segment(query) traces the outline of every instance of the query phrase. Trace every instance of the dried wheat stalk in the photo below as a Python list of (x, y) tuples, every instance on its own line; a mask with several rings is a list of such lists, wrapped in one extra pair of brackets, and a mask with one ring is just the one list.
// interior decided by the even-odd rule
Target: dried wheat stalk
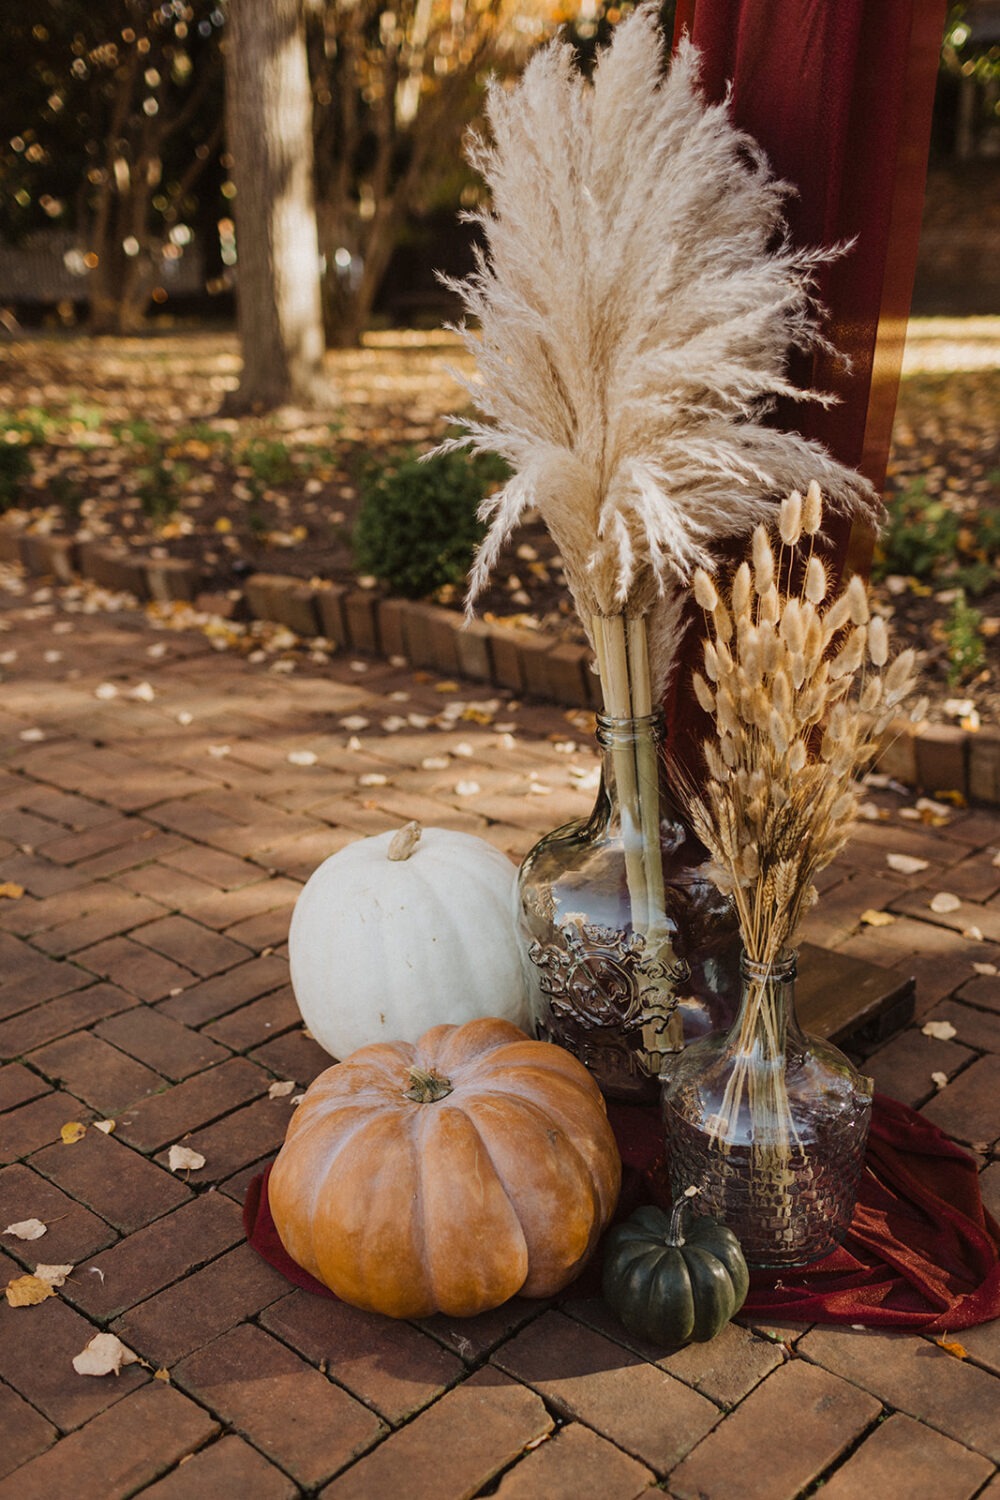
[[(746, 956), (768, 969), (792, 945), (802, 913), (816, 900), (815, 877), (844, 847), (858, 802), (857, 776), (875, 756), (885, 729), (913, 688), (914, 652), (906, 649), (890, 663), (885, 620), (871, 615), (866, 586), (858, 574), (834, 598), (828, 598), (825, 568), (812, 549), (823, 518), (819, 486), (811, 483), (805, 496), (793, 491), (781, 506), (777, 547), (763, 525), (754, 530), (750, 560), (741, 564), (724, 599), (706, 571), (695, 571), (693, 586), (709, 627), (703, 650), (704, 674), (695, 673), (692, 684), (700, 705), (713, 717), (715, 734), (703, 744), (708, 777), (701, 793), (687, 786), (685, 800), (692, 825), (710, 852), (710, 876), (735, 905)], [(756, 986), (743, 1013), (740, 1054), (717, 1129), (723, 1141), (746, 1095), (751, 1116), (784, 1124), (787, 1150), (788, 1109), (782, 1069), (761, 1069), (759, 1056), (780, 1043), (775, 1002), (769, 984)], [(802, 583), (794, 593), (789, 589), (794, 568)]]

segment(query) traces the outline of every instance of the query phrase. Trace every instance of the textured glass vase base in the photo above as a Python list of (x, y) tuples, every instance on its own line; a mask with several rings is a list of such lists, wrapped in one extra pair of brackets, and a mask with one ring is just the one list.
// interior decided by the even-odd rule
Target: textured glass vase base
[(788, 1157), (777, 1160), (767, 1150), (743, 1144), (727, 1144), (694, 1125), (667, 1100), (663, 1110), (667, 1156), (674, 1197), (693, 1185), (699, 1188), (699, 1211), (720, 1219), (736, 1234), (748, 1264), (762, 1268), (790, 1268), (821, 1260), (840, 1244), (849, 1228), (854, 1209), (868, 1130), (868, 1112), (833, 1117), (817, 1123), (814, 1137), (804, 1146), (793, 1142)]

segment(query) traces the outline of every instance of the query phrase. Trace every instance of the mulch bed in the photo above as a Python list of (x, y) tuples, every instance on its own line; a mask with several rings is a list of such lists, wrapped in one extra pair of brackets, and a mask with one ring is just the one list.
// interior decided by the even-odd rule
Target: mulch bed
[[(466, 398), (448, 368), (470, 368), (466, 354), (449, 334), (400, 331), (370, 336), (364, 348), (329, 356), (340, 405), (326, 414), (284, 412), (271, 418), (222, 419), (216, 416), (222, 397), (238, 383), (239, 347), (230, 333), (166, 331), (141, 338), (30, 337), (0, 345), (0, 390), (9, 437), (31, 435), (32, 474), (9, 518), (30, 529), (122, 540), (141, 553), (196, 560), (221, 590), (238, 588), (253, 571), (357, 582), (351, 543), (361, 466), (432, 446)], [(1000, 319), (922, 320), (913, 325), (899, 402), (887, 491), (888, 503), (914, 489), (960, 518), (967, 557), (941, 557), (933, 587), (893, 574), (876, 586), (877, 605), (892, 617), (895, 642), (917, 647), (932, 720), (969, 723), (954, 701), (965, 700), (982, 721), (1000, 722), (1000, 573), (976, 599), (986, 665), (950, 682), (946, 625), (956, 593), (951, 573), (968, 560), (999, 561), (974, 549), (979, 518), (993, 514), (1000, 524), (1000, 436), (994, 418), (1000, 402)], [(529, 521), (518, 533), (479, 609), (481, 616), (571, 639), (581, 639), (555, 548), (543, 526)], [(458, 590), (444, 590), (437, 602), (460, 609)]]

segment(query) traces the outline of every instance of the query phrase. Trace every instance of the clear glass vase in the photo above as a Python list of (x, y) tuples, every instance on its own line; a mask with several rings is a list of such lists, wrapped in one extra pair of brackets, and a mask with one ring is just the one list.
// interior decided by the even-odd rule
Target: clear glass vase
[(537, 1034), (567, 1048), (585, 1063), (607, 1096), (635, 1103), (657, 1103), (659, 1074), (685, 1042), (731, 1024), (739, 996), (739, 939), (733, 910), (705, 875), (706, 852), (683, 822), (667, 786), (661, 748), (663, 727), (660, 715), (637, 718), (597, 717), (597, 738), (602, 757), (600, 785), (592, 814), (546, 834), (523, 860), (517, 885), (517, 918)]
[(795, 954), (785, 954), (769, 968), (741, 959), (742, 990), (739, 1014), (728, 1034), (704, 1038), (684, 1051), (663, 1083), (662, 1105), (668, 1166), (673, 1196), (697, 1186), (699, 1210), (723, 1220), (740, 1241), (747, 1263), (762, 1267), (791, 1267), (822, 1259), (840, 1243), (852, 1220), (870, 1123), (872, 1085), (835, 1046), (801, 1032), (794, 1009)]

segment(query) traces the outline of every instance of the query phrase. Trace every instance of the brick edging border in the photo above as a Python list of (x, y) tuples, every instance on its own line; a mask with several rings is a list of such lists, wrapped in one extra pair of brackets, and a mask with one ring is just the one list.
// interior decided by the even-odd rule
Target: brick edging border
[[(217, 592), (196, 564), (180, 559), (155, 559), (94, 541), (33, 533), (0, 524), (0, 561), (22, 564), (27, 574), (67, 584), (84, 578), (115, 592), (128, 592), (141, 601), (186, 602), (203, 612), (278, 622), (305, 639), (323, 635), (338, 647), (376, 656), (405, 658), (413, 667), (461, 677), (572, 708), (601, 709), (600, 682), (591, 669), (591, 652), (586, 646), (559, 641), (550, 636), (477, 620), (466, 625), (457, 612), (422, 601), (411, 601), (337, 583), (264, 572), (249, 575), (240, 591)], [(878, 760), (879, 769), (903, 784), (931, 795), (957, 791), (968, 802), (1000, 806), (1000, 728), (985, 726), (974, 732), (939, 723), (914, 726), (902, 719), (892, 725)]]

